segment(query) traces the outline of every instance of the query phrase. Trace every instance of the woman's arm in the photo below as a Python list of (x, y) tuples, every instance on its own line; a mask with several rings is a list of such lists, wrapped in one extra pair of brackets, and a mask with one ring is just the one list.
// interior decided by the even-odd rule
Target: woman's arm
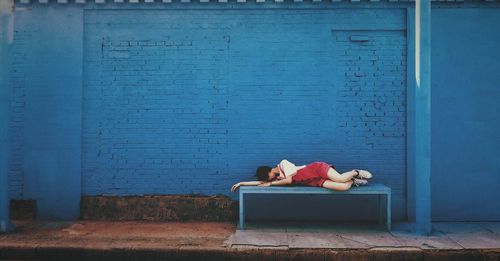
[(237, 183), (232, 186), (231, 191), (234, 192), (241, 186), (256, 186), (260, 185), (264, 183), (263, 181), (247, 181), (245, 182), (241, 182)]
[(256, 186), (261, 184), (265, 182), (262, 181), (248, 181), (244, 182), (240, 182), (240, 185), (243, 186)]
[(261, 186), (284, 186), (292, 184), (292, 178), (291, 176), (284, 179), (275, 181), (268, 182), (258, 185)]

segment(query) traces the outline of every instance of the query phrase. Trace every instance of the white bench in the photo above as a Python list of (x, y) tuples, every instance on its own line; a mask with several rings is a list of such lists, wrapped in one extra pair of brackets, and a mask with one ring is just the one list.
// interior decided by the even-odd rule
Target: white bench
[[(245, 214), (244, 203), (245, 195), (250, 194), (316, 194), (347, 195), (377, 195), (379, 202), (379, 222), (382, 224), (384, 212), (386, 213), (386, 228), (389, 232), (391, 229), (391, 189), (383, 184), (370, 184), (365, 186), (353, 187), (347, 191), (334, 191), (329, 189), (317, 187), (297, 186), (281, 186), (269, 187), (247, 186), (243, 186), (239, 188), (239, 228), (244, 230)], [(381, 201), (381, 197), (385, 199), (385, 212), (384, 209), (384, 205)]]

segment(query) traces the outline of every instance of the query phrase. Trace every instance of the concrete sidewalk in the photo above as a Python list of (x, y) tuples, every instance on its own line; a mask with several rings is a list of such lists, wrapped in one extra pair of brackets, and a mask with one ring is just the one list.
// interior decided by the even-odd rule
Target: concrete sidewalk
[(329, 259), (344, 260), (500, 260), (500, 223), (434, 223), (435, 233), (429, 237), (415, 236), (397, 225), (391, 233), (384, 231), (377, 226), (366, 224), (339, 224), (277, 223), (249, 223), (247, 231), (236, 230), (235, 224), (219, 222), (151, 222), (132, 221), (114, 222), (90, 221), (59, 222), (14, 221), (17, 227), (15, 233), (0, 234), (0, 259), (19, 260), (121, 260), (325, 260)]
[(415, 235), (409, 231), (409, 225), (401, 223), (395, 225), (391, 232), (384, 231), (380, 226), (367, 224), (323, 224), (285, 223), (280, 226), (278, 222), (266, 224), (262, 222), (249, 226), (247, 230), (237, 230), (228, 241), (232, 248), (271, 247), (276, 247), (289, 249), (300, 248), (359, 249), (426, 249), (449, 250), (484, 249), (500, 249), (500, 222), (467, 222), (445, 223), (433, 223), (433, 234), (427, 237)]

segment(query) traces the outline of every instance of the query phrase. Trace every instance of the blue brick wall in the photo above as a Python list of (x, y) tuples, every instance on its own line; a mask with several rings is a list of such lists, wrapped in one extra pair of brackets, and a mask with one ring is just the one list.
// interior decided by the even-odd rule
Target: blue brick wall
[(343, 142), (339, 145), (345, 150), (341, 158), (346, 166), (354, 166), (358, 164), (363, 168), (372, 169), (377, 175), (377, 180), (389, 185), (393, 189), (394, 203), (397, 208), (404, 206), (404, 200), (406, 196), (406, 177), (400, 173), (405, 173), (406, 131), (406, 31), (402, 30), (342, 31), (334, 31), (335, 38), (338, 48), (335, 57), (339, 65), (340, 83), (338, 89), (338, 100), (341, 105), (336, 111), (338, 116), (337, 123), (339, 134)]
[[(343, 172), (355, 168), (368, 168), (374, 172), (378, 181), (386, 183), (394, 189), (397, 216), (403, 217), (405, 209), (405, 88), (406, 56), (405, 9), (348, 10), (282, 10), (238, 11), (200, 10), (172, 11), (88, 10), (85, 14), (82, 189), (85, 195), (110, 194), (229, 194), (230, 185), (237, 181), (251, 179), (257, 165), (276, 164), (282, 157), (301, 164), (319, 160), (330, 162)], [(355, 42), (362, 29), (361, 37), (368, 37), (368, 42)]]
[[(227, 176), (225, 158), (227, 147), (227, 84), (224, 76), (227, 62), (230, 38), (224, 31), (224, 27), (206, 30), (201, 23), (185, 27), (180, 25), (185, 22), (170, 23), (168, 16), (156, 12), (152, 15), (151, 24), (144, 25), (138, 22), (146, 18), (134, 12), (120, 12), (116, 13), (88, 12), (85, 18), (86, 40), (84, 107), (84, 138), (83, 186), (85, 194), (175, 194), (204, 193), (209, 194), (222, 193), (213, 184)], [(103, 21), (111, 21), (108, 26), (113, 32), (129, 28), (118, 35), (101, 31)]]
[[(412, 76), (412, 33), (406, 26), (411, 20), (413, 8), (407, 21), (407, 3), (377, 3), (305, 3), (204, 5), (175, 3), (171, 5), (125, 5), (70, 5), (47, 4), (19, 5), (15, 12), (10, 129), (9, 191), (11, 198), (37, 199), (44, 213), (60, 213), (61, 206), (77, 209), (75, 202), (80, 194), (87, 195), (111, 194), (124, 195), (147, 194), (231, 194), (228, 189), (235, 181), (251, 179), (256, 166), (263, 164), (273, 165), (284, 157), (299, 164), (317, 160), (332, 162), (341, 171), (366, 167), (374, 172), (376, 181), (388, 184), (394, 191), (394, 217), (404, 219), (407, 202), (411, 206), (411, 175), (407, 177), (407, 139), (411, 141), (411, 130), (407, 129), (407, 110), (411, 112), (411, 93), (406, 79)], [(438, 153), (433, 153), (433, 210), (439, 220), (465, 220), (498, 219), (498, 206), (491, 204), (478, 208), (478, 202), (497, 197), (499, 169), (497, 125), (498, 99), (496, 83), (495, 39), (500, 38), (493, 27), (499, 16), (498, 3), (470, 2), (460, 3), (432, 3), (439, 17), (433, 25), (443, 35), (453, 28), (453, 37), (436, 37), (432, 59), (441, 65), (433, 67), (433, 106), (434, 146)], [(492, 182), (480, 183), (471, 193), (466, 177), (470, 174)], [(376, 212), (376, 203), (364, 197), (355, 204)], [(309, 200), (292, 199), (308, 215), (313, 210)], [(337, 202), (318, 204), (336, 216)], [(454, 86), (452, 100), (442, 103), (434, 97), (447, 98), (450, 83)], [(277, 216), (291, 214), (286, 209), (268, 208)], [(463, 200), (449, 203), (449, 194), (460, 195)], [(474, 58), (476, 46), (482, 46), (480, 59)], [(456, 17), (474, 17), (457, 23)], [(483, 192), (482, 198), (473, 194), (479, 189)], [(61, 198), (71, 198), (72, 202), (61, 203)], [(463, 177), (457, 182), (448, 175)], [(482, 137), (465, 142), (470, 137)]]
[(24, 152), (24, 123), (25, 117), (24, 117), (26, 102), (26, 60), (27, 50), (32, 42), (33, 29), (21, 28), (14, 32), (15, 38), (13, 43), (12, 79), (13, 90), (11, 94), (10, 113), (10, 142), (12, 146), (10, 146), (9, 173), (9, 192), (11, 197), (16, 198), (24, 198)]

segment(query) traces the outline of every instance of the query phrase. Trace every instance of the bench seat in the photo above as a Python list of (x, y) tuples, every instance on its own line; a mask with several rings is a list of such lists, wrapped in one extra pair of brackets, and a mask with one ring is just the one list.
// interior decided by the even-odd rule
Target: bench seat
[[(379, 205), (379, 222), (382, 222), (384, 213), (386, 213), (386, 227), (389, 232), (391, 229), (391, 189), (383, 184), (374, 183), (365, 186), (353, 187), (347, 191), (336, 191), (324, 188), (303, 186), (275, 186), (269, 187), (247, 186), (243, 186), (239, 188), (239, 209), (240, 213), (239, 228), (244, 229), (245, 214), (244, 203), (244, 199), (246, 194), (303, 194), (312, 195), (310, 194), (354, 195), (378, 195)], [(384, 206), (381, 201), (383, 197), (385, 200), (385, 212), (384, 210)]]

